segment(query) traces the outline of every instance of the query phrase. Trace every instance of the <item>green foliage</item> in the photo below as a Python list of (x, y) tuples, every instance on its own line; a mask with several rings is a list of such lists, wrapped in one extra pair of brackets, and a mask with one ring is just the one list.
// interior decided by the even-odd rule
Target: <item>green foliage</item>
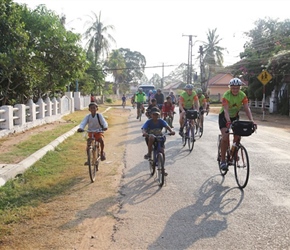
[(109, 103), (113, 103), (113, 99), (111, 98), (106, 98), (105, 102)]

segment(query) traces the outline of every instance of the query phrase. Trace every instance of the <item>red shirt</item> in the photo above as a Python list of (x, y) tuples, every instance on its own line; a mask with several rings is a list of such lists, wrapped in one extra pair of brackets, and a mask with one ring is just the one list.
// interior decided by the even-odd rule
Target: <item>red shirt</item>
[(168, 112), (173, 112), (174, 110), (174, 106), (175, 108), (174, 104), (166, 102), (165, 101), (162, 107), (162, 111), (163, 113)]

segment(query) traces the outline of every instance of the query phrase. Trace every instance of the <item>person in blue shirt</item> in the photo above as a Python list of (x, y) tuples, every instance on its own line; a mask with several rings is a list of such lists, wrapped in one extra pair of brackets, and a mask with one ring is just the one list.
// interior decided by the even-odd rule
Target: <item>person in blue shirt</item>
[[(155, 140), (155, 137), (149, 134), (158, 135), (162, 135), (162, 129), (165, 128), (169, 131), (170, 131), (169, 135), (175, 135), (175, 133), (168, 124), (167, 122), (160, 118), (160, 110), (157, 108), (152, 108), (151, 111), (151, 119), (148, 119), (143, 125), (141, 129), (146, 141), (148, 149), (148, 153), (144, 156), (144, 159), (149, 159), (151, 156), (152, 152), (153, 144)], [(164, 151), (164, 146), (163, 149)]]

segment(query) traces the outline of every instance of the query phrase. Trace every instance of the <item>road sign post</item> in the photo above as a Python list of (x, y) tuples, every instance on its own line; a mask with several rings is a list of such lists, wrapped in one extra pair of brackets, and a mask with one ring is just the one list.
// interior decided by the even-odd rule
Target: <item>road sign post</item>
[(262, 102), (263, 116), (262, 120), (264, 120), (265, 112), (265, 85), (272, 79), (272, 75), (266, 70), (264, 70), (257, 76), (259, 77), (257, 77), (259, 81), (263, 84), (263, 98)]

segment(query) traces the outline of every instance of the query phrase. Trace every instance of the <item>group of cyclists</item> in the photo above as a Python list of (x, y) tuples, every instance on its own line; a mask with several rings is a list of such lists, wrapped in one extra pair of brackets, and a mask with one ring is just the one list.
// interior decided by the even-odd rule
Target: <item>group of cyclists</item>
[[(148, 148), (148, 153), (143, 157), (146, 159), (151, 156), (152, 148), (153, 138), (148, 138), (148, 134), (160, 135), (164, 127), (169, 131), (171, 135), (175, 134), (171, 126), (165, 122), (166, 116), (170, 116), (173, 121), (174, 115), (175, 104), (178, 100), (179, 114), (179, 133), (182, 137), (185, 112), (192, 109), (199, 110), (201, 129), (203, 126), (203, 117), (208, 107), (208, 101), (201, 89), (194, 90), (193, 84), (187, 84), (177, 100), (175, 96), (172, 92), (165, 98), (160, 88), (153, 96), (152, 92), (148, 94), (149, 105), (146, 112), (148, 119), (142, 126), (142, 132), (145, 137)], [(242, 81), (238, 78), (232, 78), (229, 83), (229, 89), (224, 94), (222, 98), (222, 106), (219, 113), (218, 123), (222, 135), (221, 146), (221, 159), (220, 168), (226, 171), (227, 167), (225, 159), (226, 152), (229, 141), (229, 135), (227, 132), (232, 122), (239, 119), (239, 112), (243, 105), (247, 118), (254, 123), (253, 117), (250, 109), (248, 105), (248, 99), (245, 93), (241, 89)], [(95, 133), (97, 129), (102, 128), (104, 123), (104, 131), (108, 128), (107, 124), (103, 116), (95, 114), (98, 106), (96, 103), (91, 103), (89, 107), (91, 114), (85, 117), (80, 126), (78, 132), (83, 131), (85, 126), (88, 124), (88, 132)], [(140, 87), (134, 97), (134, 101), (137, 105), (137, 120), (139, 117), (138, 109), (142, 109), (145, 113), (144, 104), (147, 100), (147, 96)], [(103, 135), (97, 138), (101, 141), (101, 150), (102, 160), (105, 160)], [(234, 136), (234, 141), (238, 140), (238, 136)]]

